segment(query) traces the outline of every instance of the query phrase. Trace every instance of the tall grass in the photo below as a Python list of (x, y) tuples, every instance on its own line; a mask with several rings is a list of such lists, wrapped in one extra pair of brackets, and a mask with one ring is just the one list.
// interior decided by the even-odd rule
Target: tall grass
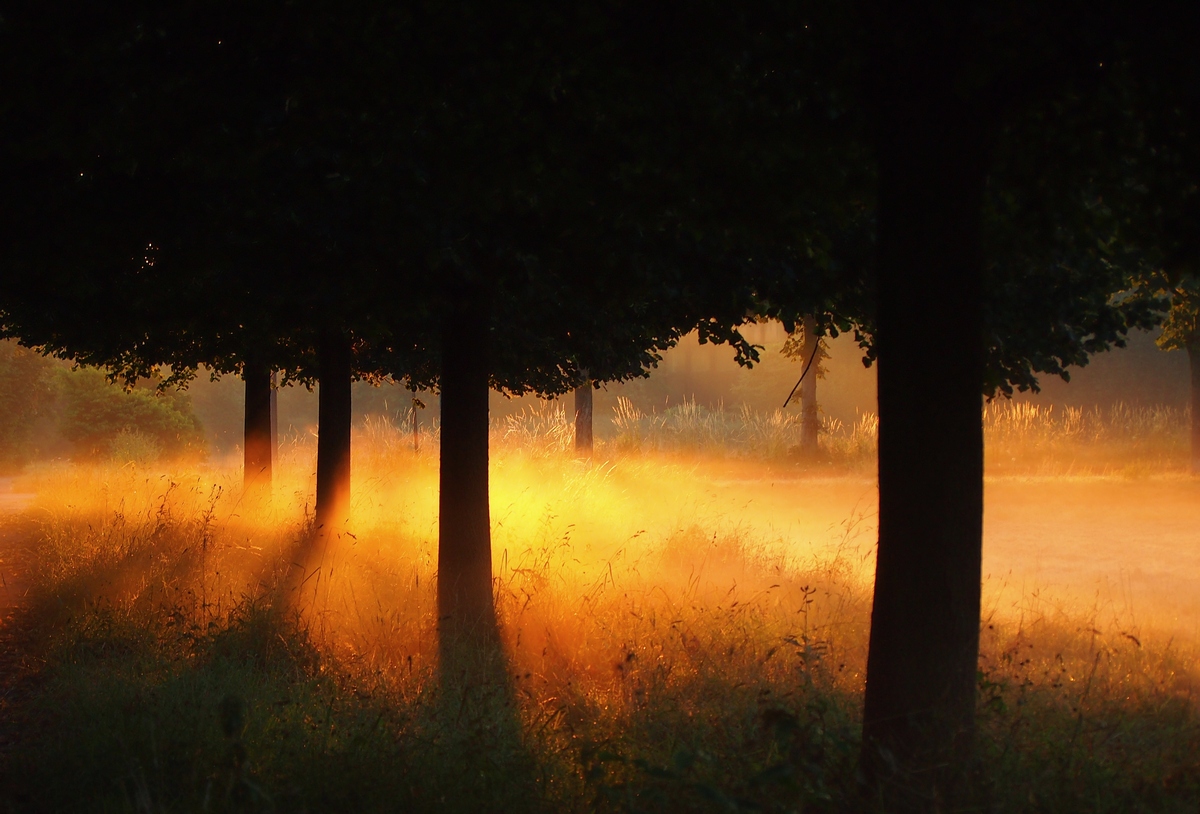
[[(616, 450), (630, 452), (680, 452), (778, 459), (796, 455), (800, 444), (800, 417), (798, 413), (781, 410), (766, 412), (755, 411), (745, 404), (732, 411), (722, 406), (712, 409), (688, 401), (660, 412), (642, 413), (625, 397), (620, 397), (611, 418), (613, 436), (610, 442)], [(843, 463), (862, 464), (873, 455), (878, 422), (873, 414), (863, 414), (849, 426), (838, 420), (824, 420), (821, 431), (825, 453)]]
[(1188, 463), (1190, 414), (1188, 410), (1161, 406), (1140, 407), (1118, 402), (1106, 408), (1062, 407), (998, 400), (985, 405), (984, 416), (988, 466), (994, 471), (1069, 472), (1092, 474), (1120, 471), (1143, 472), (1185, 470)]
[[(1139, 407), (1119, 402), (1108, 407), (1077, 408), (999, 400), (985, 404), (982, 416), (990, 474), (1088, 474), (1184, 472), (1188, 465), (1189, 411), (1163, 406)], [(610, 417), (598, 417), (599, 454), (613, 456), (649, 453), (805, 461), (800, 454), (800, 414), (782, 410), (759, 412), (747, 406), (707, 408), (690, 400), (661, 411), (643, 412), (625, 397), (619, 397)], [(542, 456), (570, 452), (573, 430), (562, 404), (548, 401), (502, 420), (492, 428), (493, 445)], [(825, 417), (818, 434), (821, 451), (816, 461), (867, 471), (874, 465), (879, 419), (874, 413), (861, 413), (851, 422)]]
[[(127, 467), (44, 470), (30, 482), (42, 492), (35, 507), (33, 613), (45, 643), (46, 679), (38, 705), (40, 728), (24, 745), (22, 771), (40, 808), (55, 810), (301, 810), (613, 810), (686, 796), (686, 808), (706, 808), (705, 795), (746, 793), (769, 804), (784, 785), (750, 782), (786, 757), (792, 725), (809, 703), (820, 705), (841, 749), (827, 785), (852, 776), (854, 699), (863, 666), (855, 651), (865, 617), (861, 584), (848, 559), (806, 563), (740, 531), (686, 527), (659, 539), (577, 542), (550, 510), (525, 523), (498, 559), (496, 593), (509, 663), (506, 680), (450, 689), (438, 682), (431, 539), (371, 522), (342, 539), (332, 587), (301, 613), (282, 591), (306, 518), (280, 506), (260, 522), (249, 522), (225, 475), (167, 477)], [(570, 503), (606, 489), (607, 469), (552, 468), (549, 495)], [(230, 706), (245, 724), (222, 728)], [(794, 686), (800, 669), (808, 690)]]
[[(438, 662), (434, 595), (436, 527), (430, 523), (437, 458), (412, 452), (386, 425), (363, 428), (356, 451), (357, 517), (319, 570), (295, 588), (296, 553), (307, 535), (308, 445), (298, 441), (286, 452), (272, 507), (249, 506), (238, 497), (236, 470), (163, 473), (136, 466), (48, 467), (30, 473), (24, 484), (39, 494), (30, 510), (30, 623), (39, 633), (41, 674), (29, 729), (5, 776), (17, 811), (858, 811), (855, 762), (869, 613), (871, 545), (851, 522), (827, 548), (804, 548), (783, 537), (691, 512), (659, 518), (650, 511), (669, 485), (699, 474), (668, 459), (631, 457), (619, 467), (582, 465), (565, 455), (560, 408), (497, 424), (495, 519), (495, 590), (506, 660), (498, 673), (485, 675)], [(1199, 680), (1194, 647), (1029, 599), (1016, 612), (985, 619), (980, 667), (981, 808), (991, 811), (1194, 811), (1200, 800)], [(704, 425), (699, 411), (676, 420)], [(379, 449), (360, 448), (372, 432)]]

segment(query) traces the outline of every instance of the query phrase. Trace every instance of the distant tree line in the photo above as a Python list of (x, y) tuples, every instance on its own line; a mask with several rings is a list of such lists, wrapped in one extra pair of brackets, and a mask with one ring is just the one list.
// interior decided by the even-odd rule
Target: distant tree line
[(165, 366), (183, 382), (201, 365), (244, 377), (247, 388), (247, 471), (271, 378), (321, 384), (316, 523), (327, 531), (343, 524), (349, 495), (350, 382), (385, 377), (441, 392), (442, 414), (438, 611), (445, 639), (494, 627), (488, 497), (487, 391), (550, 396), (642, 375), (685, 333), (732, 345), (745, 365), (758, 357), (737, 327), (766, 316), (811, 339), (852, 330), (878, 370), (880, 528), (861, 755), (866, 792), (898, 810), (940, 810), (971, 797), (983, 499), (982, 397), (1036, 387), (1038, 374), (1061, 374), (1171, 312), (1180, 326), (1195, 263), (1196, 20), (1165, 4), (991, 1), (814, 3), (554, 3), (338, 4), (317, 0), (280, 4), (214, 2), (90, 4), (65, 13), (49, 4), (6, 12), (1, 27), (4, 89), (0, 303), (4, 333), (34, 348), (100, 365), (131, 381)]
[(188, 393), (172, 389), (159, 391), (152, 379), (129, 391), (112, 387), (102, 371), (91, 368), (74, 368), (9, 342), (0, 342), (0, 470), (13, 471), (37, 457), (52, 455), (84, 460), (107, 459), (145, 461), (162, 457), (201, 456), (205, 450), (203, 427), (192, 409)]

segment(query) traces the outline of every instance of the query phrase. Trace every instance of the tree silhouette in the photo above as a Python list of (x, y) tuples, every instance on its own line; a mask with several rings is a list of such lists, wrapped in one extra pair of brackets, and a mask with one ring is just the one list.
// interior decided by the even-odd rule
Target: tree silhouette
[[(5, 330), (28, 344), (110, 368), (130, 382), (165, 364), (174, 371), (169, 381), (186, 381), (200, 364), (247, 379), (247, 478), (262, 470), (269, 427), (270, 370), (281, 370), (284, 382), (324, 380), (316, 514), (318, 525), (335, 523), (344, 513), (349, 484), (349, 383), (354, 376), (381, 376), (374, 330), (365, 304), (391, 298), (395, 291), (368, 251), (375, 221), (353, 208), (369, 204), (341, 169), (344, 134), (318, 103), (303, 117), (294, 112), (293, 96), (329, 91), (327, 63), (312, 59), (311, 37), (298, 36), (313, 19), (296, 13), (271, 19), (281, 28), (229, 4), (143, 8), (136, 4), (116, 4), (57, 37), (58, 52), (26, 54), (19, 71), (29, 88), (66, 86), (79, 72), (102, 77), (100, 92), (91, 89), (91, 128), (79, 129), (71, 118), (45, 118), (12, 148), (29, 152), (45, 141), (59, 146), (55, 162), (43, 161), (38, 186), (51, 190), (25, 217), (29, 237), (9, 242), (10, 273), (4, 281)], [(36, 118), (36, 97), (8, 111), (15, 122)], [(46, 22), (35, 15), (23, 22), (27, 32)], [(350, 87), (355, 76), (341, 75), (337, 87)]]
[[(263, 369), (321, 386), (317, 522), (335, 526), (349, 498), (349, 380), (386, 375), (441, 389), (443, 410), (439, 547), (439, 615), (448, 634), (494, 627), (488, 494), (487, 390), (548, 395), (643, 374), (687, 330), (734, 346), (746, 364), (756, 357), (736, 326), (760, 315), (780, 317), (790, 332), (807, 316), (817, 332), (854, 330), (878, 367), (880, 532), (865, 704), (862, 764), (871, 789), (891, 808), (924, 810), (957, 802), (970, 778), (977, 664), (983, 492), (982, 396), (1036, 386), (1038, 373), (1061, 374), (1155, 319), (1155, 301), (1113, 298), (1143, 271), (1155, 245), (1194, 240), (1194, 194), (1161, 172), (1151, 194), (1183, 228), (1146, 240), (1146, 256), (1126, 248), (1119, 166), (1106, 134), (1125, 103), (1095, 106), (1121, 57), (1169, 90), (1167, 60), (1147, 45), (1172, 28), (1173, 17), (1139, 28), (1124, 5), (993, 3), (730, 4), (470, 3), (400, 7), (380, 1), (348, 6), (313, 0), (256, 14), (233, 2), (152, 7), (117, 2), (60, 23), (51, 11), (24, 11), (4, 21), (18, 45), (2, 57), (16, 89), (5, 100), (4, 184), (11, 215), (0, 226), (6, 335), (135, 377), (166, 363), (182, 378), (203, 363), (260, 383)], [(1190, 123), (1157, 140), (1191, 161)], [(1166, 52), (1183, 64), (1194, 64), (1176, 31)]]
[[(1009, 151), (1001, 137), (1021, 135), (1005, 126), (1018, 112), (1074, 89), (1091, 94), (1105, 63), (1119, 53), (1120, 33), (1132, 29), (1121, 8), (1044, 8), (978, 3), (947, 10), (937, 5), (878, 2), (867, 6), (870, 63), (867, 74), (879, 166), (877, 327), (874, 347), (879, 363), (879, 454), (880, 532), (864, 717), (863, 764), (875, 790), (897, 810), (926, 810), (963, 795), (969, 777), (978, 647), (983, 455), (979, 394), (1029, 383), (1026, 373), (1086, 361), (1086, 354), (1114, 343), (1147, 312), (1109, 307), (1111, 295), (1130, 278), (1119, 264), (1095, 263), (1091, 272), (1066, 277), (1077, 285), (1049, 292), (1037, 285), (1071, 270), (1046, 259), (1056, 242), (1007, 221), (1018, 239), (998, 251), (985, 213), (990, 194), (1006, 180), (1002, 161), (1032, 144), (1018, 139)], [(1061, 237), (1087, 241), (1097, 233), (1060, 219)], [(1035, 197), (1045, 189), (1019, 184), (1008, 187)], [(1057, 179), (1052, 172), (1040, 184), (1052, 190)], [(1073, 137), (1086, 140), (1092, 131), (1082, 127)], [(930, 320), (929, 303), (943, 304)]]

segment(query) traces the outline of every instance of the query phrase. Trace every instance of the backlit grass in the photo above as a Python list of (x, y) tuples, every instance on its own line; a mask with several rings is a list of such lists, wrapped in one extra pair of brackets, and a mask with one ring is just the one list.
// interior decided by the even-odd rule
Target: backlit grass
[[(1135, 406), (1120, 402), (1108, 406), (1068, 407), (998, 399), (983, 405), (988, 474), (995, 475), (1089, 475), (1182, 473), (1189, 466), (1189, 411), (1165, 406)], [(868, 411), (849, 421), (822, 416), (820, 428), (820, 454), (806, 458), (800, 451), (800, 417), (797, 409), (757, 411), (747, 406), (710, 408), (688, 401), (659, 411), (643, 412), (621, 397), (610, 416), (596, 416), (600, 455), (610, 457), (641, 453), (784, 461), (868, 473), (874, 469), (879, 417)], [(540, 402), (498, 422), (493, 432), (496, 440), (523, 448), (526, 452), (544, 454), (570, 451), (574, 441), (568, 412), (563, 402)]]
[[(33, 568), (28, 621), (38, 640), (33, 718), (6, 778), (17, 811), (857, 811), (855, 763), (866, 648), (873, 535), (870, 518), (848, 512), (843, 523), (821, 528), (794, 518), (842, 482), (776, 464), (602, 448), (594, 463), (571, 458), (554, 417), (524, 417), (495, 428), (492, 507), (497, 601), (503, 628), (503, 661), (479, 652), (439, 665), (433, 610), (436, 538), (436, 435), (415, 455), (405, 431), (379, 423), (356, 435), (354, 516), (319, 567), (296, 577), (297, 550), (308, 532), (313, 444), (301, 438), (287, 446), (270, 507), (241, 499), (236, 467), (162, 471), (141, 464), (35, 467), (18, 486), (37, 494), (18, 524), (27, 524)], [(1014, 606), (988, 605), (980, 667), (981, 807), (993, 811), (1194, 811), (1200, 800), (1200, 734), (1194, 645), (1033, 593)], [(770, 503), (770, 490), (785, 477), (796, 496)], [(730, 489), (746, 496), (742, 510), (724, 497)]]

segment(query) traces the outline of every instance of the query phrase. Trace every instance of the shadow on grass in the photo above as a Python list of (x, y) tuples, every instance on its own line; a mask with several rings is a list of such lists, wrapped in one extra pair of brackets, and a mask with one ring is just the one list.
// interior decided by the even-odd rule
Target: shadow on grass
[[(392, 811), (548, 811), (536, 761), (527, 747), (508, 663), (494, 628), (445, 642), (438, 659), (426, 658), (404, 676), (357, 664), (333, 644), (325, 613), (350, 537), (316, 533), (310, 526), (259, 574), (261, 590), (215, 616), (176, 592), (184, 605), (173, 609), (163, 602), (108, 601), (109, 585), (148, 573), (150, 548), (132, 547), (100, 568), (81, 571), (44, 597), (47, 613), (40, 628), (45, 668), (39, 691), (29, 705), (30, 735), (0, 774), (0, 810), (27, 811), (241, 812)], [(174, 580), (185, 581), (203, 567), (199, 560), (171, 564)]]
[(30, 715), (36, 726), (4, 772), (0, 806), (15, 811), (210, 811), (214, 812), (421, 811), (545, 811), (534, 759), (527, 749), (503, 654), (494, 646), (466, 642), (453, 660), (404, 687), (346, 671), (314, 645), (302, 617), (277, 607), (247, 601), (220, 627), (193, 639), (176, 636), (169, 625), (133, 618), (117, 610), (90, 609), (61, 633)]
[(442, 631), (439, 635), (439, 655), (430, 713), (442, 741), (441, 748), (458, 762), (459, 780), (444, 787), (446, 806), (463, 810), (548, 811), (552, 808), (544, 799), (546, 787), (540, 779), (538, 762), (527, 745), (512, 669), (494, 621), (469, 631)]

